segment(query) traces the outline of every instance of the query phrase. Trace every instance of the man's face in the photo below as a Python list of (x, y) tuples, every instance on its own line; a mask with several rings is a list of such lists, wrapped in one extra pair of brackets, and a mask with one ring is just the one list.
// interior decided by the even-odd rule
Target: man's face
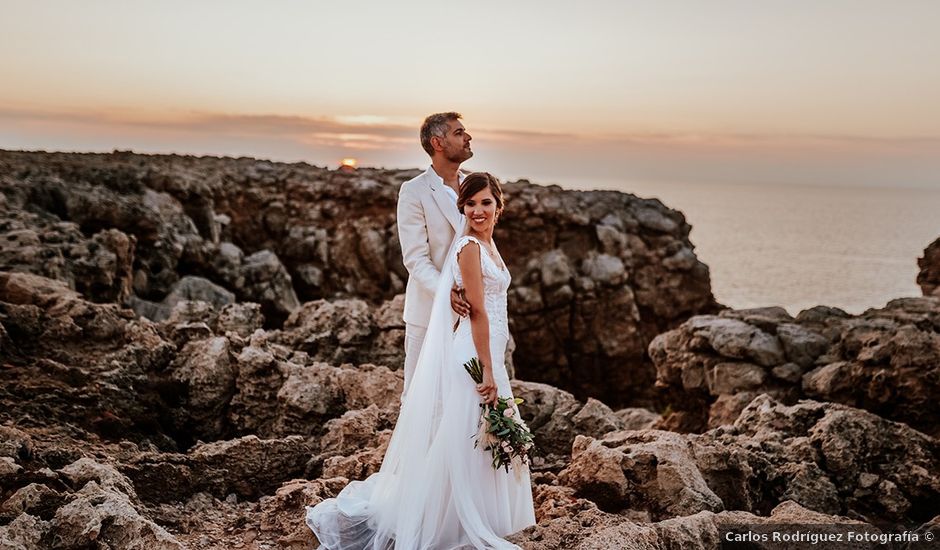
[(447, 132), (443, 138), (437, 138), (442, 148), (442, 153), (448, 161), (459, 164), (467, 160), (474, 155), (470, 147), (471, 136), (459, 120), (453, 120), (448, 122), (448, 128)]

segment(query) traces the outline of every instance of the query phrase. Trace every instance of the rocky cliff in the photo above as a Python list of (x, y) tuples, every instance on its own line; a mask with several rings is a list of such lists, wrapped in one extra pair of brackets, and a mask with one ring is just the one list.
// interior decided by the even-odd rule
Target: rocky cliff
[[(0, 160), (0, 548), (51, 548), (314, 548), (317, 543), (303, 523), (303, 509), (378, 469), (396, 419), (401, 389), (401, 292), (403, 280), (393, 215), (397, 186), (415, 172), (362, 169), (353, 174), (256, 160), (131, 155), (6, 153)], [(532, 471), (538, 524), (511, 537), (524, 548), (718, 548), (724, 531), (792, 525), (852, 525), (857, 531), (923, 533), (940, 525), (940, 447), (936, 438), (940, 307), (937, 297), (900, 299), (855, 317), (822, 305), (791, 317), (779, 308), (720, 310), (710, 295), (706, 267), (695, 259), (683, 216), (655, 201), (614, 193), (575, 193), (518, 182), (508, 184), (509, 209), (496, 235), (514, 276), (510, 309), (516, 343), (514, 393), (526, 399), (522, 411), (544, 452)], [(665, 414), (622, 404), (665, 404)]]
[[(408, 275), (402, 264), (394, 216), (398, 187), (419, 172), (361, 169), (353, 174), (301, 164), (283, 164), (252, 160), (124, 154), (88, 155), (3, 152), (0, 156), (3, 194), (0, 246), (0, 268), (26, 271), (61, 280), (93, 301), (125, 303), (152, 320), (164, 320), (177, 302), (196, 298), (220, 306), (237, 301), (260, 303), (267, 328), (279, 327), (305, 302), (320, 299), (358, 299), (372, 312), (402, 292)], [(511, 328), (517, 342), (515, 362), (520, 377), (564, 387), (580, 398), (593, 396), (615, 404), (652, 403), (653, 370), (645, 349), (654, 336), (695, 314), (715, 311), (707, 267), (696, 259), (683, 215), (657, 201), (614, 192), (576, 192), (518, 182), (505, 184), (508, 206), (495, 235), (515, 279), (510, 297)], [(392, 313), (382, 319), (401, 328)]]

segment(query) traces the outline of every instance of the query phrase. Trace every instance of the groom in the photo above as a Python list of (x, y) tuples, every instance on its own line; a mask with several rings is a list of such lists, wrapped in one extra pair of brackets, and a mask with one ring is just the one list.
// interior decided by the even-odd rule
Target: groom
[[(472, 157), (470, 142), (472, 138), (460, 121), (461, 115), (455, 112), (431, 114), (424, 121), (420, 130), (421, 145), (431, 158), (431, 166), (423, 173), (403, 184), (400, 189), (397, 211), (399, 237), (405, 266), (409, 274), (407, 284), (403, 317), (406, 324), (403, 400), (412, 379), (429, 321), (433, 299), (447, 252), (456, 234), (463, 231), (464, 218), (458, 211), (456, 206), (460, 183), (465, 176), (459, 169), (461, 163)], [(470, 307), (455, 288), (451, 294), (451, 305), (456, 314), (469, 315)]]

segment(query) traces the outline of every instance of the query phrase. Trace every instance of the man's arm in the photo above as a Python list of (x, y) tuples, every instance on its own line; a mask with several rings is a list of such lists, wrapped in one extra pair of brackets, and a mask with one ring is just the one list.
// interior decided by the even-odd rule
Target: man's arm
[(435, 292), (439, 281), (440, 273), (431, 260), (426, 220), (420, 200), (412, 186), (404, 185), (400, 189), (397, 211), (397, 217), (398, 229), (404, 264), (410, 275), (425, 289), (431, 293)]

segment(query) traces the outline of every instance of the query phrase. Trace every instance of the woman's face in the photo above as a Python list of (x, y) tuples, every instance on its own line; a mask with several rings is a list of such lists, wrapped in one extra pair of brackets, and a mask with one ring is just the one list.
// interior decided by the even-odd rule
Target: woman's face
[(483, 233), (491, 229), (494, 224), (497, 211), (497, 203), (488, 185), (467, 200), (464, 206), (464, 214), (467, 218), (468, 223), (470, 228), (479, 233)]

